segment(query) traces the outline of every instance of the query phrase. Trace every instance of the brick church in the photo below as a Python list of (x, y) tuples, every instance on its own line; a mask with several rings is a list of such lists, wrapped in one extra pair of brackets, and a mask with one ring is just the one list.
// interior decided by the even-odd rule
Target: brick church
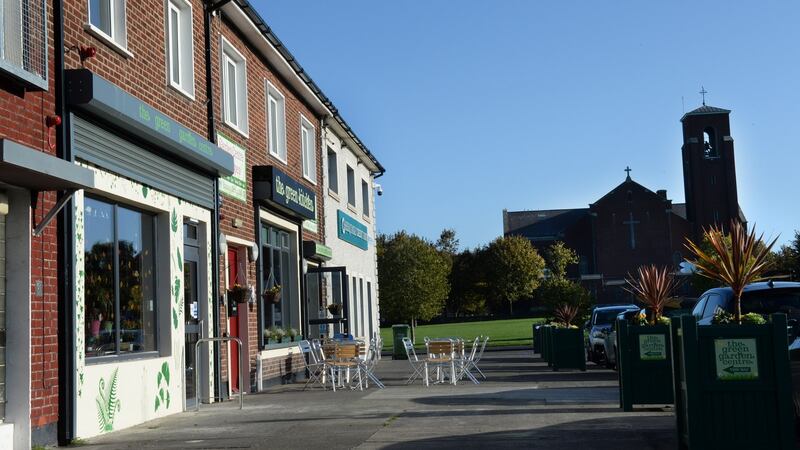
[(555, 241), (562, 241), (578, 253), (580, 261), (570, 275), (584, 284), (594, 295), (598, 303), (614, 303), (628, 301), (628, 294), (622, 289), (627, 275), (643, 264), (668, 265), (676, 269), (688, 254), (684, 246), (685, 238), (699, 239), (704, 227), (714, 224), (727, 225), (731, 220), (746, 221), (738, 202), (733, 139), (730, 132), (729, 110), (704, 105), (687, 113), (681, 119), (683, 130), (682, 151), (685, 203), (674, 203), (668, 198), (666, 190), (653, 191), (635, 181), (626, 167), (626, 179), (605, 195), (585, 208), (549, 210), (503, 211), (504, 235), (518, 235), (528, 238), (541, 253)]

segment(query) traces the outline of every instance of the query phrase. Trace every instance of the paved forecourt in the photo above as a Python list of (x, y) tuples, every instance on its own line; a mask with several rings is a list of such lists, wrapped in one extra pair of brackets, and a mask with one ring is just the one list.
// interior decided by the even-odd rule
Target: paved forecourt
[(410, 386), (403, 385), (409, 370), (408, 362), (382, 358), (377, 374), (388, 385), (385, 390), (345, 391), (300, 390), (301, 385), (280, 386), (267, 393), (246, 396), (244, 411), (238, 410), (238, 402), (202, 406), (200, 412), (189, 412), (168, 417), (87, 441), (85, 447), (114, 449), (137, 448), (167, 449), (256, 448), (523, 448), (596, 449), (675, 449), (674, 415), (667, 409), (654, 408), (625, 413), (619, 409), (616, 373), (590, 364), (587, 372), (552, 371), (529, 350), (488, 351), (480, 364), (488, 379), (479, 386), (465, 380), (456, 386), (433, 385), (426, 390), (419, 381)]

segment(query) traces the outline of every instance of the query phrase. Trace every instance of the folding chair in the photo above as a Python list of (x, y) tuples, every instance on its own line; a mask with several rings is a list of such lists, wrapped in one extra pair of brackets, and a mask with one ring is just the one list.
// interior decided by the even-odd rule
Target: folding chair
[(309, 375), (303, 389), (304, 391), (311, 383), (320, 383), (324, 390), (325, 386), (324, 383), (325, 365), (324, 360), (319, 360), (315, 353), (311, 343), (307, 340), (301, 340), (299, 343), (299, 347), (304, 355), (303, 360)]
[(385, 388), (385, 386), (377, 377), (374, 373), (374, 369), (377, 364), (378, 360), (377, 356), (379, 352), (377, 351), (376, 340), (372, 339), (367, 350), (365, 359), (361, 362), (361, 369), (366, 376), (364, 379), (364, 384), (367, 389), (369, 380), (372, 380), (374, 384), (381, 389)]
[[(344, 383), (341, 383), (341, 373), (345, 373), (345, 381), (350, 384), (350, 377), (351, 369), (355, 369), (358, 380), (358, 388), (363, 390), (363, 381), (359, 355), (359, 345), (356, 343), (348, 343), (330, 342), (323, 348), (328, 357), (325, 362), (329, 372), (334, 392), (335, 392), (337, 384), (344, 388)], [(355, 389), (355, 386), (350, 385), (350, 389)]]
[(455, 385), (457, 381), (455, 366), (455, 348), (453, 340), (432, 340), (427, 343), (427, 355), (424, 361), (424, 373), (425, 387), (429, 386), (429, 368), (432, 367), (436, 368), (439, 375), (439, 380), (443, 381), (445, 374), (443, 369), (449, 369), (449, 375), (450, 383)]
[(409, 337), (403, 337), (402, 340), (409, 363), (412, 369), (412, 373), (410, 377), (405, 381), (407, 385), (413, 382), (417, 378), (422, 376), (423, 362), (418, 358), (413, 345)]
[(477, 368), (475, 364), (476, 355), (478, 347), (481, 345), (480, 341), (480, 337), (476, 337), (472, 344), (470, 352), (468, 356), (464, 355), (460, 360), (461, 366), (460, 364), (459, 370), (458, 379), (462, 379), (465, 375), (472, 381), (476, 384), (481, 384), (473, 374), (469, 371), (473, 368)]
[(471, 367), (473, 368), (481, 375), (484, 380), (486, 377), (482, 371), (479, 368), (477, 364), (479, 363), (484, 353), (486, 347), (489, 340), (489, 336), (485, 336), (482, 343), (480, 350), (475, 358)]

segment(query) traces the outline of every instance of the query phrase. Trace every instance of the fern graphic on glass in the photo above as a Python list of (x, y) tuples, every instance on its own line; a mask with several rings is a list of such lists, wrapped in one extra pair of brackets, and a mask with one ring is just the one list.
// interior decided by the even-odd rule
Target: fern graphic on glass
[(99, 428), (101, 432), (107, 432), (112, 431), (116, 413), (120, 411), (121, 405), (117, 395), (117, 381), (118, 369), (115, 368), (111, 375), (110, 379), (107, 385), (105, 380), (101, 378), (98, 385), (98, 395), (96, 402)]

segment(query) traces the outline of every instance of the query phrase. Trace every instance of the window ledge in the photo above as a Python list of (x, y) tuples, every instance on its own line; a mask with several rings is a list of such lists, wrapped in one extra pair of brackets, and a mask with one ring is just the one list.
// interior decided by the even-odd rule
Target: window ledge
[(90, 23), (84, 23), (84, 30), (111, 48), (124, 57), (129, 59), (134, 57), (133, 53), (115, 41), (109, 36), (104, 32), (95, 26)]
[(305, 175), (303, 175), (303, 179), (304, 179), (313, 185), (316, 186), (317, 184), (316, 180), (313, 179)]
[(168, 83), (168, 84), (170, 88), (188, 99), (193, 101), (195, 100), (195, 96), (184, 89), (182, 87), (171, 82)]
[(363, 220), (369, 223), (371, 223), (371, 219), (370, 216), (366, 215), (362, 213), (361, 217), (362, 217)]
[(355, 214), (358, 214), (356, 207), (348, 202), (347, 207), (348, 210)]
[(261, 350), (273, 350), (277, 349), (288, 348), (298, 346), (300, 341), (296, 341), (294, 342), (285, 342), (273, 344), (268, 344), (263, 346)]
[(268, 151), (269, 156), (270, 156), (275, 159), (282, 163), (283, 165), (288, 166), (288, 162), (287, 159), (282, 158), (277, 154), (270, 151)]
[(144, 351), (146, 352), (127, 353), (118, 355), (98, 356), (92, 357), (88, 356), (84, 359), (87, 366), (92, 365), (108, 364), (132, 361), (141, 360), (156, 359), (163, 356), (157, 351)]
[(327, 189), (328, 195), (334, 199), (338, 201), (341, 201), (339, 195), (334, 191), (330, 189)]
[(246, 139), (250, 139), (248, 133), (244, 130), (243, 130), (238, 126), (232, 123), (226, 118), (222, 121), (228, 128), (234, 131)]

